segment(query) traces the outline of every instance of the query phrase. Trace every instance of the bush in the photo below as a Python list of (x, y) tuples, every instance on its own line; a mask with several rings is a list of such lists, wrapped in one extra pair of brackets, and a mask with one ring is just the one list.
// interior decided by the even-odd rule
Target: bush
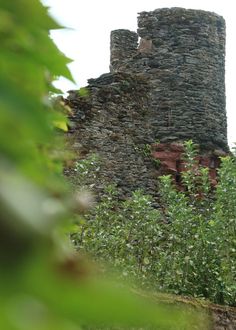
[(107, 262), (119, 268), (123, 269), (123, 274), (137, 276), (141, 276), (145, 281), (146, 273), (154, 266), (151, 262), (152, 258), (156, 254), (155, 250), (158, 245), (159, 238), (163, 236), (161, 230), (158, 225), (159, 212), (151, 206), (151, 197), (143, 194), (142, 191), (135, 191), (130, 199), (121, 203), (118, 198), (115, 187), (111, 185), (106, 188), (104, 195), (91, 214), (86, 216), (86, 221), (82, 229), (82, 235), (76, 235), (76, 243), (79, 247), (83, 246), (86, 251), (90, 251), (99, 259)]
[(84, 249), (100, 260), (107, 261), (119, 268), (122, 268), (124, 275), (130, 274), (138, 279), (142, 285), (158, 289), (162, 291), (207, 298), (217, 303), (236, 304), (235, 288), (236, 272), (236, 235), (236, 162), (234, 157), (228, 157), (222, 158), (219, 173), (219, 182), (215, 191), (211, 189), (207, 168), (196, 166), (197, 147), (190, 141), (186, 141), (185, 146), (186, 169), (182, 174), (182, 184), (185, 189), (180, 192), (173, 183), (171, 176), (161, 176), (159, 186), (161, 197), (160, 203), (161, 209), (153, 209), (152, 204), (152, 198), (141, 191), (135, 191), (130, 199), (124, 202), (119, 200), (114, 186), (108, 186), (101, 201), (92, 212), (86, 215), (86, 221), (82, 228), (81, 235), (77, 234), (74, 238), (79, 249)]

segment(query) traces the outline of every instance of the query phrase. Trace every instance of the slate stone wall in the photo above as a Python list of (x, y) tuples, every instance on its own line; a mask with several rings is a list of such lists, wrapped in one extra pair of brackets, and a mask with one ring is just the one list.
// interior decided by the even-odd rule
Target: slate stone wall
[[(75, 139), (74, 149), (79, 150), (82, 158), (95, 152), (100, 158), (102, 166), (97, 174), (95, 189), (99, 192), (109, 183), (116, 183), (120, 191), (121, 196), (125, 198), (135, 189), (142, 188), (146, 192), (158, 198), (158, 191), (156, 187), (156, 179), (160, 172), (156, 161), (152, 159), (152, 145), (162, 144), (162, 153), (173, 149), (171, 144), (180, 145), (185, 140), (191, 139), (195, 142), (200, 144), (202, 154), (209, 159), (209, 164), (219, 156), (228, 151), (226, 125), (224, 67), (225, 47), (225, 23), (223, 18), (213, 13), (196, 10), (188, 10), (180, 8), (166, 8), (138, 14), (138, 33), (127, 30), (116, 30), (111, 32), (111, 52), (110, 73), (105, 74), (96, 79), (90, 79), (87, 88), (89, 93), (87, 97), (82, 97), (75, 91), (71, 91), (66, 103), (71, 106), (74, 112), (73, 118), (74, 128), (71, 132)], [(162, 169), (171, 162), (165, 157)], [(175, 169), (178, 165), (170, 167)]]
[(123, 63), (127, 63), (128, 60), (130, 60), (136, 55), (138, 46), (138, 33), (123, 29), (118, 29), (120, 30), (115, 30), (111, 32), (110, 39), (110, 48), (111, 46), (110, 61), (111, 65), (110, 66), (110, 70), (111, 72), (120, 71), (124, 71), (122, 67)]
[(225, 105), (225, 68), (224, 64), (225, 58), (225, 23), (222, 17), (213, 13), (199, 10), (188, 10), (180, 8), (166, 8), (155, 10), (151, 12), (143, 12), (138, 15), (138, 34), (140, 41), (135, 53), (134, 49), (137, 38), (134, 32), (118, 30), (111, 32), (111, 72), (123, 71), (136, 73), (141, 72), (146, 74), (150, 82), (151, 88), (150, 110), (152, 114), (153, 135), (163, 142), (180, 141), (188, 139), (192, 139), (206, 149), (222, 148), (227, 151), (227, 127)]
[(119, 192), (122, 199), (130, 195), (132, 191), (142, 188), (145, 192), (153, 195), (157, 195), (156, 182), (157, 174), (151, 158), (151, 152), (148, 133), (150, 129), (149, 124), (149, 114), (148, 110), (149, 102), (149, 85), (145, 77), (135, 75), (121, 72), (123, 73), (105, 74), (96, 79), (90, 79), (88, 89), (90, 95), (86, 97), (82, 97), (71, 91), (66, 103), (74, 110), (74, 116), (71, 118), (75, 125), (73, 129), (69, 134), (72, 135), (74, 141), (72, 147), (80, 152), (79, 156), (85, 158), (95, 153), (98, 157), (101, 164), (96, 179), (88, 182), (95, 191), (99, 193), (109, 184), (116, 184)]

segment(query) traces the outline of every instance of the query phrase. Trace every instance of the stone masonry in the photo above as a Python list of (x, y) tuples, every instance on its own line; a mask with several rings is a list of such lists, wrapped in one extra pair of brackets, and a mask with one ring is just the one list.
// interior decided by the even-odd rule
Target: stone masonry
[(160, 172), (155, 159), (160, 161), (161, 166), (178, 177), (181, 160), (181, 148), (183, 141), (190, 139), (199, 144), (201, 152), (200, 163), (211, 168), (211, 178), (215, 179), (219, 156), (228, 152), (225, 101), (224, 63), (225, 59), (225, 23), (223, 18), (215, 13), (198, 10), (188, 10), (180, 8), (165, 8), (147, 12), (140, 12), (138, 19), (138, 33), (123, 29), (111, 31), (111, 50), (110, 73), (105, 74), (96, 79), (90, 79), (87, 88), (89, 95), (82, 97), (75, 91), (70, 91), (66, 102), (74, 110), (74, 128), (71, 133), (76, 137), (75, 148), (80, 150), (82, 157), (95, 152), (100, 158), (102, 163), (95, 188), (99, 191), (106, 185), (112, 182), (117, 184), (122, 196), (128, 196), (132, 190), (141, 188), (147, 193), (157, 196), (156, 179)]
[[(163, 142), (192, 139), (207, 149), (218, 148), (227, 148), (226, 128), (224, 66), (225, 54), (225, 23), (223, 18), (213, 13), (178, 8), (160, 9), (151, 12), (143, 12), (138, 15), (138, 34), (125, 30), (116, 30), (111, 33), (111, 72), (123, 72), (142, 73), (146, 75), (150, 83), (151, 88), (150, 109), (152, 115), (150, 119), (152, 134)], [(138, 38), (140, 38), (139, 45), (137, 48)]]

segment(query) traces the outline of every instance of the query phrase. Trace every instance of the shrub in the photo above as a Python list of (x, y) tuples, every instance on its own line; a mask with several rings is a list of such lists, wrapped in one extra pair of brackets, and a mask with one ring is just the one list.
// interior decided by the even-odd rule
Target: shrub
[(196, 166), (197, 146), (191, 141), (186, 141), (185, 146), (185, 154), (186, 168), (182, 175), (182, 184), (185, 189), (181, 191), (174, 185), (171, 176), (162, 176), (159, 181), (159, 188), (161, 196), (160, 202), (161, 208), (156, 210), (152, 206), (152, 198), (139, 190), (133, 193), (131, 198), (123, 202), (119, 200), (114, 186), (107, 187), (103, 197), (92, 212), (86, 215), (86, 221), (82, 230), (82, 235), (77, 234), (74, 238), (78, 248), (87, 250), (97, 259), (109, 262), (122, 270), (124, 275), (130, 274), (139, 279), (140, 284), (169, 292), (207, 298), (217, 303), (226, 303), (235, 306), (236, 254), (236, 227), (236, 162), (234, 157), (222, 158), (221, 166), (219, 170), (219, 182), (215, 191), (211, 189), (207, 168)]
[(146, 276), (153, 266), (152, 260), (156, 253), (155, 251), (158, 246), (159, 239), (162, 235), (161, 229), (158, 224), (159, 212), (150, 205), (152, 201), (150, 196), (144, 195), (142, 191), (135, 191), (130, 199), (124, 202), (120, 202), (117, 195), (115, 187), (111, 185), (106, 188), (105, 193), (101, 200), (92, 212), (86, 216), (86, 221), (82, 229), (83, 235), (76, 238), (76, 243), (79, 247), (83, 247), (87, 251), (92, 252), (95, 257), (123, 269), (123, 274), (137, 277), (141, 276), (145, 280)]

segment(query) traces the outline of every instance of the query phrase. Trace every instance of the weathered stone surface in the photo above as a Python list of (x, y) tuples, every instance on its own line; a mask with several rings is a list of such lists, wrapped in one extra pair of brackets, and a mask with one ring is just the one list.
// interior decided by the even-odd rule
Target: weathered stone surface
[(179, 171), (182, 166), (179, 161), (183, 141), (190, 139), (199, 144), (202, 154), (201, 162), (210, 167), (212, 180), (215, 180), (217, 157), (228, 151), (226, 129), (224, 68), (225, 52), (225, 23), (222, 17), (213, 13), (199, 10), (188, 10), (180, 8), (166, 8), (140, 13), (138, 19), (138, 33), (127, 30), (116, 30), (111, 32), (111, 52), (110, 73), (104, 74), (96, 79), (90, 79), (88, 87), (89, 97), (80, 97), (72, 90), (66, 102), (74, 109), (74, 134), (82, 146), (79, 148), (82, 156), (91, 153), (97, 153), (103, 162), (95, 185), (98, 191), (112, 181), (117, 184), (123, 197), (129, 195), (131, 191), (141, 187), (147, 193), (157, 197), (156, 178), (160, 172), (152, 158), (150, 146), (158, 142), (158, 152), (168, 152), (167, 156), (161, 159), (163, 166), (173, 172)]
[(236, 328), (236, 308), (219, 306), (215, 305), (217, 306), (212, 306), (210, 309), (212, 317), (212, 330), (235, 330)]
[(106, 186), (111, 183), (115, 183), (120, 191), (121, 197), (125, 198), (128, 195), (135, 189), (141, 188), (148, 192), (155, 194), (156, 188), (156, 176), (152, 162), (150, 150), (145, 154), (145, 146), (152, 142), (148, 133), (149, 129), (149, 116), (148, 109), (149, 85), (145, 78), (141, 75), (135, 75), (121, 72), (123, 73), (106, 74), (96, 79), (91, 79), (88, 87), (89, 97), (83, 97), (76, 96), (65, 101), (74, 109), (74, 118), (72, 118), (75, 125), (72, 131), (73, 137), (81, 143), (82, 157), (86, 156), (93, 153), (97, 154), (101, 160), (102, 165), (98, 174), (96, 185), (98, 192)]
[[(208, 150), (216, 146), (227, 150), (225, 99), (224, 67), (225, 49), (225, 23), (222, 17), (213, 13), (197, 10), (188, 10), (180, 8), (165, 8), (155, 10), (151, 12), (140, 12), (138, 19), (138, 34), (141, 38), (140, 44), (135, 53), (130, 51), (127, 56), (118, 57), (117, 48), (124, 55), (122, 51), (126, 36), (118, 31), (113, 31), (112, 35), (116, 34), (116, 43), (111, 37), (111, 71), (127, 71), (135, 73), (141, 72), (148, 76), (151, 88), (150, 111), (152, 115), (152, 132), (156, 139), (166, 142), (180, 140), (193, 139)], [(136, 38), (133, 42), (127, 37), (129, 48), (134, 50), (136, 46)]]

